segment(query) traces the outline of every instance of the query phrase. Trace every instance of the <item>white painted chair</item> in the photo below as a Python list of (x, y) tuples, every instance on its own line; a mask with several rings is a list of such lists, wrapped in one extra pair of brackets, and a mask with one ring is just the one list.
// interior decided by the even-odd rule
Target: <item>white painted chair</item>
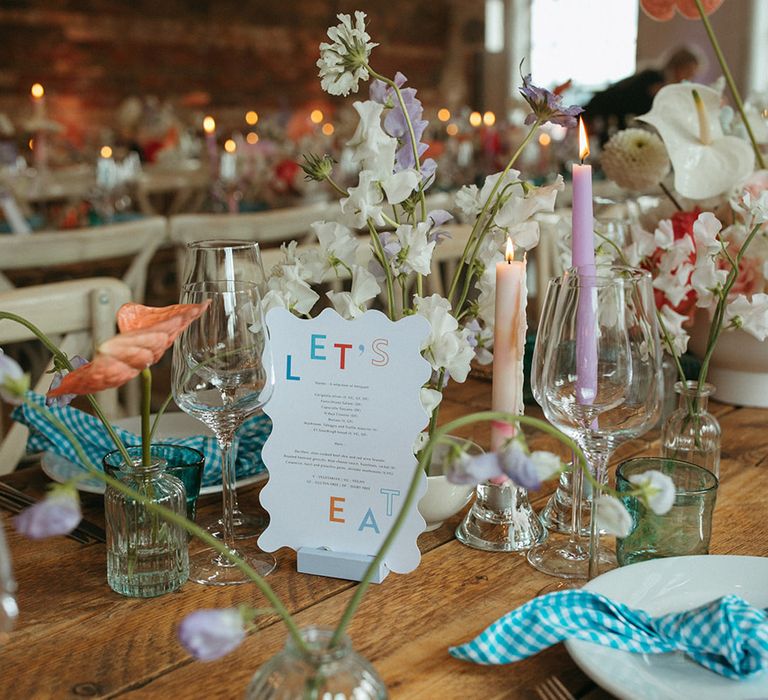
[[(27, 319), (49, 335), (59, 337), (58, 347), (69, 356), (80, 354), (88, 358), (92, 357), (93, 347), (115, 334), (115, 313), (121, 305), (131, 300), (131, 289), (120, 280), (105, 277), (66, 281), (0, 292), (0, 310), (14, 313)], [(8, 473), (14, 469), (24, 453), (27, 435), (27, 428), (16, 423), (4, 435), (0, 434), (0, 474)], [(36, 340), (34, 335), (26, 326), (3, 319), (0, 323), (0, 348), (15, 343)], [(120, 414), (117, 391), (113, 389), (100, 393), (97, 397), (107, 417), (114, 418)], [(44, 393), (50, 384), (51, 376), (44, 372), (34, 386), (37, 393)], [(129, 414), (138, 413), (138, 404), (124, 407)]]
[(117, 258), (132, 258), (122, 280), (130, 287), (133, 299), (140, 303), (144, 300), (148, 266), (157, 248), (166, 241), (167, 227), (165, 217), (151, 217), (130, 222), (74, 230), (42, 232), (24, 236), (0, 235), (0, 291), (13, 289), (13, 285), (3, 272), (27, 269), (38, 269), (78, 263), (86, 264)]

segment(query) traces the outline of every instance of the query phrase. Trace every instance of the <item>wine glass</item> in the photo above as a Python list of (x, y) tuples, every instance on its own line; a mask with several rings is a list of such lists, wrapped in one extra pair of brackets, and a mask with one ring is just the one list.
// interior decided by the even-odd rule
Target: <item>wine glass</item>
[[(563, 276), (547, 344), (539, 393), (545, 415), (552, 424), (574, 437), (585, 454), (591, 471), (599, 485), (607, 483), (607, 466), (611, 454), (620, 443), (643, 434), (654, 425), (662, 393), (661, 352), (657, 329), (651, 275), (646, 271), (623, 267), (597, 268), (591, 266), (566, 271)], [(598, 502), (601, 488), (593, 490), (590, 536), (588, 578), (596, 577), (600, 565), (609, 560), (608, 553), (599, 551)]]
[[(262, 297), (267, 291), (266, 277), (263, 267), (258, 243), (252, 241), (231, 239), (212, 239), (188, 243), (184, 258), (184, 273), (181, 285), (212, 280), (227, 280), (238, 281), (256, 285)], [(259, 536), (268, 522), (264, 514), (245, 514), (239, 508), (235, 484), (233, 480), (233, 525), (235, 540)], [(205, 525), (212, 535), (221, 539), (223, 524), (221, 518)]]
[(16, 585), (12, 572), (10, 553), (5, 540), (3, 521), (0, 517), (0, 647), (14, 625), (19, 612), (15, 597)]
[[(215, 433), (222, 455), (223, 540), (227, 547), (248, 563), (262, 576), (269, 574), (277, 566), (274, 557), (262, 551), (253, 540), (240, 540), (236, 548), (233, 527), (234, 452), (232, 446), (236, 429), (266, 403), (274, 389), (274, 370), (261, 305), (261, 299), (256, 285), (229, 280), (185, 284), (182, 293), (182, 303), (211, 303), (206, 311), (181, 334), (174, 344), (172, 371), (172, 384), (174, 400), (181, 409), (206, 424)], [(204, 584), (223, 585), (246, 582), (248, 578), (224, 556), (207, 549), (190, 558), (190, 579)]]

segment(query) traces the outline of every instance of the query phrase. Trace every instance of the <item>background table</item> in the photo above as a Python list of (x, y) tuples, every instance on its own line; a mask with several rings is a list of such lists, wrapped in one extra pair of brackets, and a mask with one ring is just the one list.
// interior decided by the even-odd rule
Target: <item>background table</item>
[[(19, 590), (20, 618), (8, 644), (0, 650), (0, 695), (5, 698), (240, 698), (253, 672), (283, 646), (287, 632), (275, 616), (266, 617), (235, 653), (208, 664), (192, 660), (176, 640), (175, 629), (184, 615), (199, 608), (232, 606), (244, 602), (263, 606), (263, 596), (251, 585), (215, 589), (187, 583), (180, 592), (149, 600), (126, 599), (112, 592), (106, 584), (104, 544), (82, 545), (63, 537), (35, 543), (8, 532)], [(451, 659), (446, 647), (471, 639), (492, 621), (536, 595), (553, 580), (531, 568), (521, 554), (486, 553), (465, 547), (453, 538), (459, 515), (440, 528), (419, 538), (423, 558), (417, 570), (407, 575), (390, 575), (383, 584), (370, 588), (349, 629), (354, 648), (374, 664), (394, 698), (455, 699), (536, 698), (533, 687), (555, 673), (577, 697), (609, 698), (578, 670), (561, 644), (521, 663), (500, 667), (482, 667)], [(764, 501), (768, 485), (768, 411), (713, 404), (723, 429), (721, 476), (712, 543), (712, 553), (768, 556), (768, 520)], [(278, 554), (279, 568), (268, 580), (302, 625), (334, 625), (356, 586), (353, 582), (296, 574), (294, 552), (282, 549)], [(441, 422), (490, 406), (490, 384), (473, 379), (448, 389), (440, 414)], [(39, 469), (28, 469), (4, 478), (30, 493), (40, 493), (45, 479)], [(651, 435), (621, 447), (616, 459), (636, 454), (657, 454)], [(85, 517), (103, 521), (101, 497), (84, 496)], [(239, 499), (245, 511), (256, 507), (259, 487), (244, 488)], [(215, 495), (202, 499), (202, 516), (212, 516), (221, 507)], [(489, 444), (487, 424), (464, 431), (482, 445)], [(546, 502), (547, 492), (532, 495), (537, 510)], [(545, 442), (539, 435), (532, 443)]]

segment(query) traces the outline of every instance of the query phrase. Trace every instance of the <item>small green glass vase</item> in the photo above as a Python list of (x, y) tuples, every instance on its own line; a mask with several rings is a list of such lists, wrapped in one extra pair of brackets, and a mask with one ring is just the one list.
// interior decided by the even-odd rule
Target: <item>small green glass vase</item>
[[(107, 544), (107, 581), (113, 591), (129, 597), (154, 597), (177, 590), (187, 580), (189, 572), (188, 543), (186, 532), (181, 526), (168, 522), (158, 514), (149, 510), (146, 505), (108, 485), (105, 492), (105, 511)], [(143, 496), (181, 516), (187, 516), (185, 486), (179, 479), (164, 471), (165, 461), (155, 460), (148, 466), (142, 466), (138, 459), (131, 465), (123, 465), (112, 475)]]

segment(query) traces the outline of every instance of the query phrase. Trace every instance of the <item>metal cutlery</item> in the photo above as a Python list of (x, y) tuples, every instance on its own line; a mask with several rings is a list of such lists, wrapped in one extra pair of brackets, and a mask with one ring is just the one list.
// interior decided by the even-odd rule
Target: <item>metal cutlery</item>
[(575, 696), (570, 692), (556, 676), (550, 676), (541, 683), (537, 685), (534, 689), (536, 693), (541, 700), (575, 700)]

